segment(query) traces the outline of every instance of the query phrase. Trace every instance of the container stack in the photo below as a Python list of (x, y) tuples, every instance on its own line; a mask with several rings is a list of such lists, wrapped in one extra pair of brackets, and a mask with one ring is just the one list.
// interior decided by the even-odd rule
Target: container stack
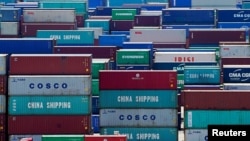
[(100, 121), (101, 135), (111, 135), (115, 132), (120, 132), (118, 133), (127, 135), (128, 141), (145, 140), (151, 141), (152, 140), (165, 140), (178, 141), (177, 114), (177, 72), (174, 70), (163, 71), (153, 70), (100, 70), (100, 86), (99, 84), (100, 91)]
[[(25, 8), (21, 11), (23, 11), (23, 16), (21, 24), (21, 33), (22, 37), (36, 37), (40, 37), (40, 34), (38, 36), (37, 31), (40, 30), (57, 30), (54, 32), (59, 31), (65, 31), (65, 33), (68, 29), (69, 31), (74, 30), (77, 28), (76, 19), (76, 13), (75, 9), (71, 8), (64, 9), (56, 8)], [(73, 40), (71, 39), (77, 40), (77, 38), (73, 38), (76, 36), (74, 36), (70, 38), (69, 37), (65, 35), (60, 38), (60, 34), (59, 33), (53, 33), (54, 36), (50, 36), (50, 35), (45, 37), (45, 35), (41, 37), (49, 38), (53, 38), (58, 37), (57, 39), (61, 39), (57, 41), (59, 41), (64, 39), (67, 40)], [(75, 34), (71, 33), (70, 33), (71, 36)]]
[(10, 7), (6, 7), (2, 6), (4, 7), (0, 7), (0, 16), (1, 14), (0, 21), (0, 38), (16, 38), (20, 37), (20, 29), (21, 13), (21, 9), (19, 8)]
[(92, 121), (93, 131), (94, 133), (98, 133), (100, 132), (99, 123), (99, 109), (100, 111), (99, 104), (99, 71), (102, 70), (109, 70), (110, 68), (110, 59), (106, 59), (94, 58), (92, 60)]
[(3, 141), (7, 140), (7, 136), (6, 135), (8, 127), (7, 126), (7, 94), (7, 63), (8, 55), (6, 54), (0, 54), (0, 140)]
[(8, 135), (27, 135), (70, 134), (91, 134), (92, 131), (91, 126), (91, 85), (92, 75), (91, 77), (92, 69), (92, 54), (11, 54), (10, 59), (10, 66), (8, 80)]
[(184, 107), (184, 130), (185, 136), (184, 140), (189, 141), (199, 141), (208, 139), (208, 125), (247, 125), (250, 123), (249, 116), (250, 113), (249, 108), (248, 95), (249, 97), (249, 91), (235, 90), (183, 90), (182, 104)]

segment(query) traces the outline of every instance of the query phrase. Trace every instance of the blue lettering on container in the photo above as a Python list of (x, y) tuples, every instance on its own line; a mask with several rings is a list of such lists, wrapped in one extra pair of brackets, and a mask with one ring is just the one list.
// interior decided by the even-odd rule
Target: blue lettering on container
[(141, 115), (143, 116), (137, 115), (136, 116), (135, 114), (134, 119), (132, 115), (126, 115), (128, 116), (122, 115), (120, 115), (119, 118), (121, 120), (127, 120), (125, 119), (130, 120), (134, 120), (132, 119), (136, 120), (140, 120), (142, 118), (144, 120), (155, 120), (156, 118), (156, 116), (154, 115), (149, 115), (151, 116), (145, 115)]
[(50, 89), (57, 89), (61, 88), (66, 89), (68, 87), (67, 83), (61, 83), (63, 84), (55, 83), (44, 83), (46, 84), (40, 83), (36, 84), (32, 83), (30, 83), (29, 86), (30, 89), (36, 89), (34, 88), (43, 89), (43, 88)]

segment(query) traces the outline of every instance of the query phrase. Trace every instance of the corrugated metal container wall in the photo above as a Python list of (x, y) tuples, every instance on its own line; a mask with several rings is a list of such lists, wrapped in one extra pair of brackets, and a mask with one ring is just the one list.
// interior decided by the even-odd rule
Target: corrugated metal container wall
[(226, 90), (250, 90), (250, 83), (224, 83), (223, 85), (223, 89)]
[(177, 127), (177, 109), (100, 109), (100, 127)]
[(127, 141), (127, 136), (125, 135), (85, 135), (84, 137), (84, 141), (101, 141), (105, 140), (112, 141)]
[(223, 70), (223, 79), (224, 77), (223, 82), (226, 83), (249, 83), (250, 81), (250, 72), (249, 74), (250, 70), (250, 65), (223, 65), (222, 72)]
[[(7, 117), (6, 113), (4, 113), (2, 114), (1, 112), (0, 117), (0, 133), (5, 133), (7, 130)], [(2, 99), (1, 101), (1, 106), (2, 104)], [(0, 140), (3, 141), (5, 140)]]
[(175, 90), (101, 90), (100, 93), (100, 108), (177, 108), (177, 91)]
[(93, 30), (94, 32), (94, 39), (99, 39), (99, 36), (103, 34), (103, 28), (101, 27), (78, 27), (77, 30)]
[(186, 110), (200, 110), (198, 109), (206, 110), (204, 109), (211, 110), (238, 110), (240, 109), (245, 110), (250, 109), (249, 100), (248, 102), (248, 97), (250, 97), (249, 93), (250, 91), (232, 90), (185, 90), (181, 92), (182, 100), (182, 104)]
[(178, 43), (185, 43), (186, 41), (186, 30), (184, 29), (131, 29), (130, 32), (130, 41), (133, 42), (157, 42)]
[(36, 35), (37, 38), (52, 38), (57, 40), (57, 45), (67, 46), (72, 45), (94, 45), (94, 31), (92, 30), (37, 30)]
[(97, 115), (92, 115), (92, 124), (93, 132), (96, 133), (100, 133), (100, 125), (99, 127), (100, 123), (99, 114)]
[(112, 20), (134, 20), (134, 16), (136, 15), (136, 9), (127, 9), (129, 8), (125, 9), (114, 9), (116, 8), (112, 9)]
[(85, 141), (85, 135), (42, 135), (42, 141), (71, 141), (69, 140), (78, 141)]
[(42, 141), (42, 135), (9, 135), (9, 141), (20, 141), (22, 139), (27, 138), (31, 138), (32, 140), (33, 141)]
[(207, 85), (211, 84), (212, 85), (216, 85), (220, 84), (221, 81), (220, 80), (221, 73), (220, 66), (185, 66), (184, 69), (184, 84), (191, 85), (195, 84), (200, 85)]
[(19, 36), (19, 28), (20, 30), (19, 22), (0, 22), (0, 35), (15, 35)]
[(91, 115), (65, 115), (55, 116), (51, 115), (51, 116), (46, 115), (42, 116), (37, 116), (33, 115), (29, 116), (10, 116), (9, 114), (8, 119), (8, 134), (12, 135), (19, 134), (90, 134), (91, 132)]
[(171, 127), (165, 128), (151, 128), (153, 127), (147, 128), (142, 128), (138, 127), (134, 128), (116, 127), (118, 128), (112, 127), (104, 127), (106, 128), (101, 128), (101, 135), (113, 135), (114, 133), (114, 131), (118, 131), (120, 134), (124, 134), (127, 135), (127, 140), (130, 141), (134, 141), (143, 140), (148, 141), (159, 140), (163, 140), (168, 141), (166, 140), (173, 141), (178, 141), (178, 133), (177, 128), (169, 128)]
[(134, 26), (160, 26), (161, 24), (161, 17), (160, 15), (156, 16), (158, 15), (135, 15), (134, 22)]
[(189, 129), (207, 129), (207, 126), (210, 125), (246, 125), (250, 124), (250, 118), (249, 120), (250, 112), (249, 110), (186, 110), (184, 114), (184, 128)]
[(127, 35), (122, 35), (124, 34), (118, 35), (112, 35), (108, 34), (106, 35), (100, 35), (99, 38), (99, 42), (98, 42), (100, 46), (116, 46), (120, 47), (124, 44), (122, 43), (127, 41)]
[(250, 57), (250, 45), (220, 45), (220, 54), (221, 58), (226, 57)]
[(36, 37), (37, 35), (37, 30), (74, 30), (78, 27), (76, 27), (76, 23), (26, 23), (22, 22), (21, 25), (21, 33), (22, 37)]
[(172, 90), (176, 90), (177, 88), (177, 71), (173, 70), (122, 70), (101, 70), (99, 75), (100, 77), (99, 86), (100, 90), (110, 90), (114, 89), (127, 90), (147, 90), (152, 89), (156, 90), (158, 89), (162, 89), (166, 90), (167, 89)]
[(228, 8), (236, 8), (237, 2), (240, 2), (237, 0), (238, 1), (232, 0), (219, 0), (221, 1), (215, 0), (209, 0), (211, 1), (203, 0), (192, 0), (191, 2), (192, 8), (219, 8), (217, 9), (225, 8), (223, 9)]
[(154, 62), (216, 62), (216, 53), (214, 52), (162, 52), (156, 51), (154, 54)]
[(92, 89), (91, 87), (92, 93), (91, 92), (92, 96), (99, 96), (99, 79), (92, 79)]
[(110, 25), (110, 30), (113, 31), (128, 31), (134, 27), (134, 20), (111, 20)]
[(151, 70), (151, 66), (149, 65), (116, 65), (116, 70)]
[(115, 60), (116, 56), (116, 52), (118, 49), (118, 47), (114, 46), (55, 46), (54, 49), (54, 54), (75, 54), (81, 53), (88, 54), (92, 54), (92, 57), (95, 58), (109, 58), (113, 61)]
[(92, 74), (92, 79), (99, 79), (99, 71), (102, 70), (109, 70), (110, 68), (110, 59), (101, 59), (93, 58), (92, 61), (92, 71), (91, 76)]
[(21, 8), (7, 7), (1, 7), (0, 10), (1, 18), (0, 16), (0, 21), (3, 22), (19, 22), (21, 19)]
[(224, 65), (250, 65), (250, 57), (243, 57), (237, 56), (239, 57), (232, 57), (234, 58), (230, 57), (222, 57), (221, 60), (221, 69), (222, 69)]
[(212, 44), (217, 45), (222, 41), (246, 41), (246, 30), (244, 29), (191, 29), (189, 30), (190, 34), (189, 39), (189, 44)]
[(250, 22), (250, 19), (248, 18), (250, 14), (250, 9), (217, 9), (216, 14), (217, 14), (217, 18), (218, 22)]
[[(56, 40), (49, 38), (11, 38), (0, 38), (0, 45), (1, 43), (0, 53), (5, 53), (9, 54), (16, 53), (27, 53), (31, 54), (36, 53), (44, 53), (49, 54), (53, 53), (53, 48), (56, 44)], [(21, 48), (20, 46), (21, 44)]]
[(151, 64), (151, 60), (149, 59), (153, 58), (149, 55), (151, 55), (151, 50), (149, 49), (119, 49), (118, 51), (117, 49), (116, 55), (117, 53), (116, 58), (117, 56), (116, 61), (117, 65), (126, 65), (130, 64), (145, 65), (149, 65)]
[(105, 32), (108, 32), (109, 34), (110, 30), (110, 23), (111, 19), (86, 19), (84, 22), (84, 27), (97, 27), (101, 28), (99, 27), (103, 28), (104, 33)]
[(91, 97), (89, 96), (76, 96), (72, 95), (64, 96), (34, 96), (29, 96), (24, 95), (20, 96), (9, 96), (8, 99), (8, 114), (11, 115), (86, 115), (91, 113)]
[(76, 74), (83, 75), (89, 75), (92, 71), (92, 55), (90, 54), (11, 54), (10, 59), (10, 64), (9, 74), (14, 75), (18, 75), (22, 74), (23, 75), (27, 74), (28, 75), (35, 74), (39, 75), (46, 74), (50, 75), (54, 74), (59, 75), (59, 74), (66, 75), (71, 75), (69, 74), (78, 75)]
[(221, 90), (222, 89), (221, 85), (214, 85), (208, 84), (210, 85), (184, 85), (183, 88), (185, 90)]
[(2, 141), (6, 141), (7, 138), (5, 133), (0, 133), (0, 140)]
[(0, 54), (0, 55), (0, 81), (4, 82), (3, 81), (2, 77), (4, 78), (5, 76), (1, 76), (2, 75), (6, 75), (7, 74), (7, 70), (8, 58), (8, 54)]
[(91, 99), (92, 100), (91, 103), (91, 109), (92, 107), (91, 111), (92, 109), (92, 114), (99, 114), (99, 108), (100, 110), (99, 101), (99, 96), (92, 96)]
[(185, 141), (208, 141), (208, 130), (206, 129), (185, 129), (184, 132), (184, 137)]
[(6, 95), (0, 95), (0, 114), (5, 114), (6, 112), (7, 105), (6, 102)]
[(76, 14), (75, 9), (64, 9), (46, 8), (37, 8), (31, 9), (33, 8), (26, 8), (28, 9), (23, 9), (23, 22), (62, 22), (66, 23), (67, 22), (71, 22), (71, 23), (76, 21)]
[(8, 95), (38, 95), (90, 95), (91, 93), (91, 85), (92, 80), (91, 75), (38, 75), (9, 75), (8, 80)]

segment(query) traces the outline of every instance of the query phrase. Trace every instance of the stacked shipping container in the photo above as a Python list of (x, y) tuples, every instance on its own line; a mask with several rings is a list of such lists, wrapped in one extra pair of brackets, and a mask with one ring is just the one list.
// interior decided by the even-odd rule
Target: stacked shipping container
[(154, 140), (167, 140), (176, 141), (178, 140), (177, 117), (177, 72), (174, 70), (168, 71), (146, 70), (110, 70), (106, 71), (100, 71), (100, 122), (101, 134), (112, 134), (116, 131), (127, 136), (129, 141), (141, 140), (145, 140), (149, 141)]
[(91, 134), (91, 92), (92, 54), (11, 54), (10, 59), (10, 69), (8, 79), (8, 135), (22, 135), (29, 134), (33, 135), (56, 134)]

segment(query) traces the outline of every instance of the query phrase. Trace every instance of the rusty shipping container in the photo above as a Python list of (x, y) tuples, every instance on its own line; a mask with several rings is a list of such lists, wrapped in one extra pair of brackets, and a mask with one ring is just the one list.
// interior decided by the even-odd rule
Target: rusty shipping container
[(37, 31), (38, 30), (73, 30), (77, 29), (77, 26), (75, 22), (69, 23), (39, 23), (41, 22), (29, 23), (30, 22), (26, 23), (22, 22), (21, 25), (21, 33), (22, 37), (36, 37)]
[(239, 42), (246, 41), (246, 33), (245, 29), (190, 29), (189, 32), (189, 43), (190, 45), (197, 44), (214, 44), (219, 45), (219, 42), (224, 41), (235, 41)]
[(66, 75), (66, 74), (70, 75), (71, 74), (75, 75), (78, 74), (87, 75), (91, 74), (92, 55), (90, 54), (12, 54), (10, 57), (10, 65), (9, 74), (15, 75), (20, 75), (29, 74), (27, 75), (36, 74), (41, 75), (46, 74), (50, 75), (55, 74), (57, 75), (62, 74)]
[(177, 88), (177, 71), (175, 70), (100, 70), (99, 73), (99, 86), (100, 90), (109, 90), (114, 89), (112, 90), (118, 89), (123, 90), (127, 89), (128, 90), (134, 89), (135, 90), (144, 89), (142, 90), (151, 89), (155, 89), (155, 90), (159, 89), (163, 89), (176, 90)]
[(54, 46), (54, 54), (76, 54), (80, 53), (87, 54), (92, 54), (92, 58), (109, 58), (114, 61), (116, 57), (116, 52), (118, 49), (118, 47), (114, 46)]
[(183, 90), (181, 94), (181, 102), (184, 107), (185, 110), (195, 110), (200, 109), (219, 110), (249, 110), (250, 106), (249, 102), (250, 94), (249, 96), (250, 91), (246, 90)]
[(8, 115), (4, 114), (0, 114), (0, 133), (3, 133), (7, 131), (6, 128), (7, 130), (6, 126), (7, 127), (6, 125), (7, 123), (6, 116)]
[(47, 115), (41, 116), (28, 115), (26, 116), (8, 116), (8, 134), (60, 134), (90, 134), (91, 132), (91, 115), (74, 115), (70, 116), (68, 115), (52, 116), (54, 115), (48, 116)]
[(127, 136), (125, 135), (85, 135), (84, 137), (84, 141), (127, 141)]

